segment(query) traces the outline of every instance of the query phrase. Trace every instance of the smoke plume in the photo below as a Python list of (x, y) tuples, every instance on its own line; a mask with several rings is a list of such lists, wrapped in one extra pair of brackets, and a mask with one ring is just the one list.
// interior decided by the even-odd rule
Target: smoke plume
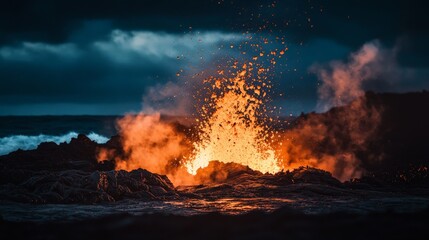
[(382, 59), (380, 46), (378, 42), (371, 42), (366, 44), (358, 51), (352, 54), (351, 54), (349, 62), (345, 63), (338, 61), (334, 61), (330, 63), (328, 68), (317, 65), (311, 66), (311, 71), (317, 74), (318, 78), (322, 81), (322, 85), (318, 90), (319, 95), (318, 110), (322, 111), (326, 111), (333, 107), (342, 106), (364, 95), (363, 83), (367, 81), (374, 80), (382, 71)]
[(376, 134), (377, 127), (380, 122), (382, 110), (368, 105), (366, 101), (364, 85), (386, 74), (382, 66), (391, 66), (394, 61), (380, 46), (379, 42), (371, 42), (362, 46), (360, 50), (351, 54), (348, 62), (333, 61), (328, 66), (315, 65), (311, 67), (310, 71), (316, 74), (322, 83), (318, 90), (319, 96), (318, 111), (328, 111), (323, 114), (312, 113), (299, 118), (295, 127), (283, 134), (279, 153), (283, 161), (284, 169), (290, 169), (305, 165), (327, 170), (340, 180), (347, 180), (351, 178), (360, 177), (364, 170), (360, 166), (360, 160), (357, 153), (364, 151), (368, 143)]

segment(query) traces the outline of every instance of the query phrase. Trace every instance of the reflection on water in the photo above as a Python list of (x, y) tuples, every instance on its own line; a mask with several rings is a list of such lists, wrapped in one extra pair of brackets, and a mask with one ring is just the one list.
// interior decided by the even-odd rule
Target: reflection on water
[(157, 201), (143, 202), (135, 200), (120, 201), (115, 203), (91, 205), (71, 204), (29, 204), (5, 203), (0, 206), (1, 214), (4, 220), (15, 221), (66, 221), (104, 216), (107, 215), (125, 213), (138, 215), (145, 214), (155, 214), (153, 213), (183, 215), (187, 216), (192, 215), (213, 212), (220, 212), (226, 214), (239, 214), (257, 210), (271, 212), (280, 207), (286, 203), (290, 203), (293, 201), (288, 199), (264, 198), (245, 198), (239, 199), (235, 198), (224, 198), (215, 200), (204, 200), (196, 199), (172, 201)]
[(3, 219), (10, 221), (68, 221), (99, 217), (114, 214), (131, 214), (135, 215), (160, 213), (161, 214), (171, 214), (188, 216), (193, 215), (214, 212), (219, 212), (225, 214), (241, 214), (256, 210), (267, 212), (271, 212), (281, 207), (286, 206), (299, 211), (309, 214), (316, 214), (334, 212), (338, 212), (363, 213), (392, 210), (399, 212), (411, 212), (429, 208), (429, 199), (422, 197), (409, 197), (396, 197), (363, 199), (349, 198), (303, 198), (299, 199), (271, 198), (224, 198), (212, 200), (195, 199), (171, 201), (159, 201), (143, 202), (135, 200), (120, 201), (115, 203), (91, 205), (69, 204), (45, 204), (41, 205), (31, 204), (3, 203), (0, 206), (0, 212)]
[(288, 203), (292, 203), (294, 201), (290, 199), (274, 198), (221, 198), (223, 199), (209, 200), (199, 200), (177, 201), (166, 202), (172, 205), (183, 210), (193, 210), (189, 214), (203, 213), (214, 212), (218, 212), (226, 214), (240, 214), (252, 211), (258, 210), (262, 211), (271, 212)]

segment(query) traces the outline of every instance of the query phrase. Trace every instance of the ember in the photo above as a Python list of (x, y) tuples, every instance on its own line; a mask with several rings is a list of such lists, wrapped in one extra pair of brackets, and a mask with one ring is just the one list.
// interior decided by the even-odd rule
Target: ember
[[(264, 72), (262, 68), (254, 69), (252, 63), (248, 63), (243, 65), (240, 70), (233, 74), (233, 77), (209, 78), (206, 82), (208, 85), (208, 91), (211, 95), (202, 107), (201, 116), (202, 119), (198, 125), (200, 137), (200, 141), (194, 143), (194, 151), (192, 155), (185, 163), (188, 172), (195, 175), (198, 169), (207, 167), (210, 161), (217, 160), (226, 163), (238, 163), (248, 166), (253, 169), (266, 173), (275, 173), (281, 170), (274, 151), (269, 144), (273, 136), (266, 125), (260, 120), (264, 117), (265, 112), (264, 103), (269, 87), (259, 72)], [(258, 73), (255, 77), (251, 76), (254, 70)]]

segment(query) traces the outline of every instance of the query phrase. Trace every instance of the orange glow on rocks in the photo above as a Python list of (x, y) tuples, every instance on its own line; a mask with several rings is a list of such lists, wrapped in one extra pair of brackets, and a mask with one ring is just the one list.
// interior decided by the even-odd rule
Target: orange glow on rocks
[[(140, 168), (159, 174), (165, 174), (176, 185), (200, 184), (201, 180), (196, 175), (198, 171), (217, 175), (218, 169), (208, 167), (210, 162), (217, 161), (222, 163), (240, 164), (253, 170), (271, 174), (304, 166), (309, 166), (327, 170), (340, 180), (347, 180), (361, 175), (360, 162), (357, 152), (362, 151), (367, 147), (368, 140), (372, 138), (380, 119), (380, 110), (366, 105), (360, 82), (376, 75), (378, 67), (378, 49), (376, 45), (366, 45), (361, 51), (352, 55), (351, 63), (335, 63), (330, 71), (323, 69), (316, 71), (323, 82), (319, 90), (322, 101), (335, 109), (325, 114), (307, 114), (297, 120), (291, 128), (273, 128), (279, 119), (276, 115), (276, 106), (270, 107), (269, 101), (272, 95), (270, 77), (276, 62), (269, 58), (264, 61), (262, 56), (275, 56), (279, 58), (288, 50), (265, 51), (270, 54), (262, 54), (243, 64), (236, 61), (227, 68), (218, 67), (217, 71), (202, 81), (195, 82), (195, 93), (188, 88), (183, 88), (189, 95), (194, 96), (194, 102), (197, 113), (191, 126), (176, 128), (174, 124), (163, 121), (159, 113), (150, 115), (142, 113), (126, 116), (118, 121), (118, 127), (122, 148), (119, 152), (112, 149), (99, 149), (98, 160), (115, 160), (116, 168), (129, 171)], [(272, 63), (268, 67), (262, 63)], [(166, 90), (173, 86), (165, 85)], [(178, 107), (184, 104), (182, 100)]]

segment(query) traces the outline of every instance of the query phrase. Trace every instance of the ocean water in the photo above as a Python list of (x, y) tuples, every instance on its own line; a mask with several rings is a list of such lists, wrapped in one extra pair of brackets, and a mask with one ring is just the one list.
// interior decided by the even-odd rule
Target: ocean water
[(101, 143), (108, 141), (110, 137), (117, 134), (116, 121), (120, 116), (0, 116), (0, 156), (19, 149), (26, 150), (35, 149), (40, 143), (50, 141), (57, 143), (68, 142), (73, 138), (77, 137), (80, 133), (84, 134), (94, 141)]

